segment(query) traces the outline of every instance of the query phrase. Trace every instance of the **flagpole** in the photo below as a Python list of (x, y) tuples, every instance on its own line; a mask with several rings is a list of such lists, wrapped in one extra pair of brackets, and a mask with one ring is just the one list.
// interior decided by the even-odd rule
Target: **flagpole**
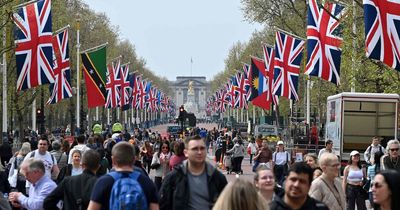
[(307, 98), (307, 106), (306, 104), (307, 112), (306, 121), (309, 126), (310, 124), (310, 76), (307, 76), (307, 92), (306, 90)]
[(356, 69), (356, 61), (355, 56), (356, 58), (356, 51), (357, 43), (355, 36), (357, 31), (356, 30), (356, 2), (357, 1), (353, 0), (353, 24), (352, 28), (353, 36), (353, 40), (352, 44), (353, 46), (352, 67), (352, 71), (353, 75), (351, 79), (351, 92), (355, 92), (355, 74), (357, 70)]
[(70, 27), (69, 23), (68, 25), (65, 26), (61, 28), (56, 31), (53, 32), (53, 35), (55, 35), (62, 31), (66, 29), (69, 29)]
[[(7, 102), (7, 69), (6, 52), (4, 52), (3, 55), (2, 67), (3, 77), (3, 82), (2, 86), (3, 90), (2, 95), (3, 93), (2, 102), (2, 116), (3, 114), (2, 121), (2, 130), (3, 134), (1, 135), (5, 135), (7, 132), (8, 123)], [(7, 27), (5, 26), (6, 22), (6, 19), (4, 19), (3, 22), (4, 27), (3, 28), (3, 47), (6, 48), (6, 29)]]
[(99, 107), (96, 107), (96, 121), (99, 121)]
[(76, 56), (77, 56), (76, 60), (77, 66), (76, 65), (77, 79), (77, 86), (76, 91), (77, 100), (76, 109), (76, 127), (79, 128), (80, 126), (80, 70), (79, 66), (80, 46), (80, 25), (80, 21), (79, 17), (76, 21), (77, 37), (77, 42), (76, 46), (77, 50)]
[(85, 53), (89, 53), (98, 49), (104, 47), (108, 45), (108, 42), (104, 43), (100, 45), (87, 49), (81, 52), (82, 54)]
[(15, 10), (30, 4), (38, 2), (40, 0), (31, 0), (33, 1), (29, 1), (18, 5), (13, 6), (12, 9)]
[(36, 98), (35, 98), (32, 103), (32, 130), (36, 132)]
[(273, 28), (278, 31), (282, 32), (286, 34), (302, 40), (303, 40), (303, 41), (307, 39), (305, 38), (304, 38), (289, 32), (279, 28), (279, 27), (274, 26)]

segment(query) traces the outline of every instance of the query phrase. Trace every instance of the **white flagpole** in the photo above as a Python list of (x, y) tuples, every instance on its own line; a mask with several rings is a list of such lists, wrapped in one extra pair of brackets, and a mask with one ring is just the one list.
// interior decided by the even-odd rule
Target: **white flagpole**
[[(355, 37), (353, 39), (353, 44), (352, 42), (353, 48), (352, 65), (352, 71), (353, 75), (351, 79), (351, 92), (355, 92), (355, 75), (357, 70), (355, 69), (357, 68), (356, 63), (356, 58), (355, 60), (356, 55), (355, 55), (356, 53), (357, 41)], [(357, 33), (356, 26), (356, 6), (357, 8), (356, 2), (357, 1), (353, 0), (353, 22), (352, 31), (354, 35)]]
[(96, 121), (99, 121), (99, 107), (96, 107)]
[(79, 66), (80, 46), (80, 39), (79, 35), (80, 29), (80, 21), (81, 20), (77, 19), (77, 26), (76, 24), (77, 32), (77, 45), (76, 43), (77, 52), (76, 56), (78, 57), (76, 58), (77, 64), (76, 68), (77, 76), (77, 94), (76, 115), (76, 127), (78, 127), (79, 129), (80, 123), (80, 70)]
[[(3, 93), (2, 104), (2, 116), (3, 114), (2, 121), (2, 130), (3, 134), (6, 133), (7, 133), (8, 122), (7, 121), (8, 117), (7, 112), (7, 69), (6, 52), (4, 52), (3, 55), (2, 67), (3, 75), (3, 82), (2, 86), (3, 90), (2, 95)], [(6, 48), (6, 28), (4, 25), (3, 32), (3, 47)], [(3, 23), (5, 26), (6, 20), (4, 18)]]
[(32, 103), (32, 130), (36, 132), (36, 98), (35, 98)]
[(107, 109), (107, 125), (110, 125), (110, 111), (111, 110)]
[(311, 89), (310, 84), (310, 78), (308, 75), (307, 80), (307, 92), (306, 90), (307, 98), (307, 102), (306, 106), (307, 108), (307, 112), (306, 121), (309, 126), (310, 124), (310, 87)]

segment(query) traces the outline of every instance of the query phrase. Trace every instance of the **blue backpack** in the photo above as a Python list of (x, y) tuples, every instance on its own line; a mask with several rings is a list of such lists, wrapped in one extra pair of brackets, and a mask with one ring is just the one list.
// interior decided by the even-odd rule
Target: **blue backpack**
[(146, 197), (142, 188), (137, 180), (141, 173), (134, 171), (128, 175), (118, 172), (110, 172), (109, 175), (113, 177), (115, 181), (112, 188), (111, 192), (109, 205), (109, 209), (118, 210), (146, 210), (148, 209)]

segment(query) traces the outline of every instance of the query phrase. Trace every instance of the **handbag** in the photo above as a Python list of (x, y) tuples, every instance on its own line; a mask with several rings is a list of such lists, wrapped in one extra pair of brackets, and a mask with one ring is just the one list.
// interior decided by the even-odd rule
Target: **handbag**
[(362, 188), (367, 192), (369, 192), (371, 184), (371, 180), (369, 179), (364, 179), (363, 181), (363, 185)]
[(156, 161), (150, 165), (150, 168), (153, 169), (157, 169), (161, 166), (159, 157), (156, 157)]

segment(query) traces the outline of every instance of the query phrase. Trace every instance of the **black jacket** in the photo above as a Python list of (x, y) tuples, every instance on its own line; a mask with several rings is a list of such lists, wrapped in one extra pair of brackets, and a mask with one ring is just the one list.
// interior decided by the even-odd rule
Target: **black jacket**
[[(329, 208), (324, 204), (323, 203), (316, 200), (307, 195), (307, 200), (299, 210), (329, 210)], [(283, 198), (278, 196), (275, 196), (274, 200), (270, 203), (270, 209), (277, 210), (292, 210), (283, 200)]]
[(79, 199), (81, 203), (81, 209), (87, 209), (90, 200), (90, 196), (94, 185), (97, 179), (96, 175), (88, 170), (84, 170), (82, 174), (75, 176), (66, 177), (44, 200), (43, 208), (46, 210), (58, 210), (57, 203), (61, 200), (65, 201), (64, 202), (63, 206), (65, 210), (80, 210), (79, 205)]
[[(187, 175), (187, 159), (183, 164), (176, 166), (164, 179), (160, 191), (160, 210), (184, 210), (188, 209), (188, 203), (190, 196), (188, 180)], [(207, 179), (210, 202), (210, 210), (227, 183), (225, 176), (209, 163), (206, 163), (206, 167)]]

